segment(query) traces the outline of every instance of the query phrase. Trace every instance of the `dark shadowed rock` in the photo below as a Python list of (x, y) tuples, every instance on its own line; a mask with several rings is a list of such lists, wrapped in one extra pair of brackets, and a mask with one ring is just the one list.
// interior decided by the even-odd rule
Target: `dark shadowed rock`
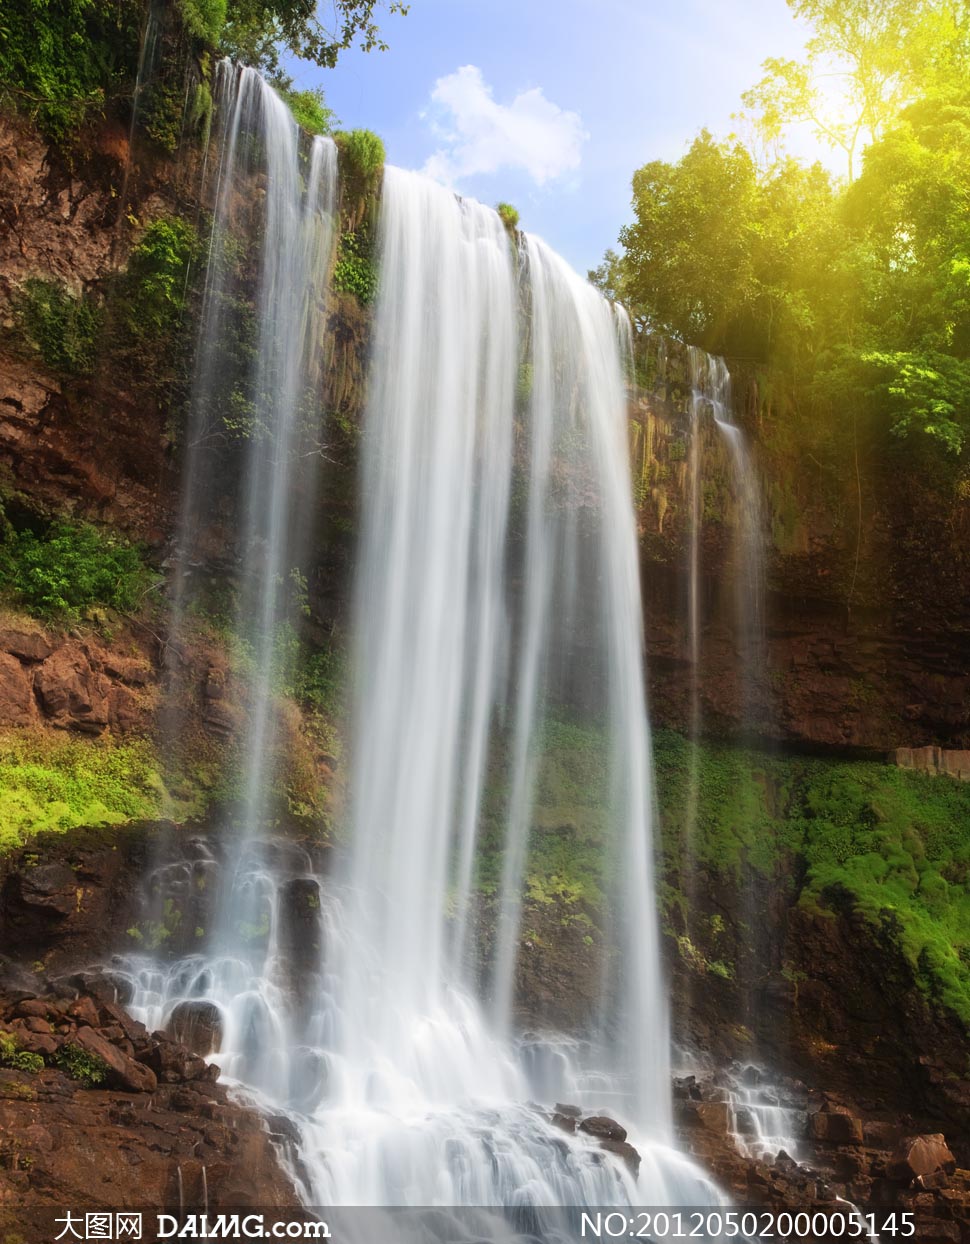
[(591, 1116), (580, 1121), (577, 1127), (580, 1131), (597, 1139), (621, 1142), (625, 1141), (627, 1137), (627, 1131), (616, 1121), (606, 1116)]
[(635, 1179), (638, 1175), (642, 1157), (632, 1145), (625, 1141), (607, 1139), (600, 1142), (600, 1148), (605, 1151), (611, 1153), (623, 1161)]

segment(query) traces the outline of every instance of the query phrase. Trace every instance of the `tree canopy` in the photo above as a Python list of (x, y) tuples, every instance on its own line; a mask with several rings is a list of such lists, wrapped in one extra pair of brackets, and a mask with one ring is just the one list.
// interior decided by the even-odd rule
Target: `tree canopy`
[(855, 160), (843, 180), (778, 152), (771, 161), (737, 138), (719, 140), (704, 130), (679, 162), (650, 162), (633, 174), (633, 219), (592, 279), (626, 303), (637, 323), (781, 373), (807, 402), (871, 412), (895, 438), (920, 438), (951, 457), (962, 453), (970, 432), (970, 83), (965, 73), (970, 45), (970, 15), (965, 5), (928, 0), (788, 0), (793, 10), (814, 25), (803, 63), (766, 61), (766, 78), (744, 98), (749, 107), (758, 105), (761, 136), (780, 135), (785, 125), (818, 103), (810, 77), (830, 62), (848, 66), (847, 107), (828, 137)]

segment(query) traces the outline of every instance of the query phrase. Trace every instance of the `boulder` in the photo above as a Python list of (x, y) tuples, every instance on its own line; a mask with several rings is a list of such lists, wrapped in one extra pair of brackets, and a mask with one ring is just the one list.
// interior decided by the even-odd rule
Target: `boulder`
[(100, 1023), (100, 1017), (97, 1006), (89, 996), (81, 996), (71, 1003), (68, 1009), (68, 1014), (79, 1026), (98, 1027)]
[(625, 1141), (627, 1137), (626, 1129), (614, 1120), (606, 1116), (592, 1116), (579, 1122), (578, 1127), (580, 1131), (597, 1139), (621, 1142)]
[(862, 1121), (851, 1114), (847, 1108), (832, 1102), (827, 1101), (820, 1110), (807, 1116), (807, 1132), (810, 1139), (826, 1144), (862, 1144), (864, 1135)]
[(26, 726), (33, 720), (36, 714), (36, 708), (30, 679), (21, 662), (15, 657), (5, 652), (0, 651), (0, 726)]
[(22, 661), (35, 662), (44, 660), (52, 654), (55, 649), (55, 644), (42, 630), (23, 625), (0, 627), (0, 651), (8, 653)]
[(551, 1117), (551, 1121), (552, 1125), (568, 1133), (573, 1133), (576, 1131), (577, 1121), (575, 1117), (569, 1116), (555, 1111)]
[(159, 1080), (164, 1083), (179, 1083), (198, 1079), (206, 1075), (208, 1068), (203, 1058), (189, 1050), (164, 1038), (160, 1040), (155, 1040), (144, 1050), (138, 1053), (136, 1057), (140, 1063), (153, 1071)]
[(623, 1161), (634, 1178), (638, 1177), (641, 1160), (640, 1154), (632, 1145), (625, 1141), (608, 1139), (600, 1142), (600, 1148), (615, 1155)]
[(931, 1177), (941, 1172), (950, 1176), (956, 1169), (956, 1161), (942, 1134), (925, 1134), (905, 1137), (901, 1139), (887, 1167), (886, 1176), (895, 1183), (909, 1183), (915, 1179)]
[(108, 681), (93, 668), (87, 654), (81, 645), (71, 642), (57, 650), (38, 667), (35, 677), (35, 687), (42, 710), (52, 724), (61, 728), (78, 730), (87, 733), (99, 734), (107, 727), (109, 718)]
[(220, 1051), (222, 1038), (222, 1016), (218, 1007), (211, 1003), (199, 1000), (188, 1000), (178, 1004), (170, 1015), (166, 1030), (173, 1040), (184, 1045), (195, 1054), (203, 1056)]
[(109, 1082), (115, 1087), (129, 1091), (153, 1093), (157, 1087), (157, 1078), (152, 1069), (136, 1061), (111, 1044), (92, 1028), (86, 1027), (78, 1030), (74, 1040), (78, 1046), (102, 1060), (107, 1065)]

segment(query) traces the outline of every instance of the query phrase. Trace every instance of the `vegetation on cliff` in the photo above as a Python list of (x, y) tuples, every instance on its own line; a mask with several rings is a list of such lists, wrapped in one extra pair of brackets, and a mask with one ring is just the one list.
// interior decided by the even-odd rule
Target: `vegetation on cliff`
[[(970, 20), (964, 7), (900, 0), (881, 6), (788, 0), (813, 31), (804, 62), (768, 60), (765, 79), (745, 97), (752, 141), (720, 140), (703, 131), (679, 162), (652, 161), (633, 174), (633, 221), (620, 234), (621, 254), (611, 253), (594, 277), (624, 300), (640, 322), (766, 369), (766, 383), (794, 388), (794, 405), (836, 432), (859, 423), (957, 456), (970, 429), (970, 243), (965, 206), (970, 177), (970, 99), (966, 87), (970, 50)], [(788, 124), (803, 120), (848, 157), (845, 181), (785, 155), (782, 141)], [(821, 81), (823, 57), (838, 65), (842, 92), (833, 109)]]

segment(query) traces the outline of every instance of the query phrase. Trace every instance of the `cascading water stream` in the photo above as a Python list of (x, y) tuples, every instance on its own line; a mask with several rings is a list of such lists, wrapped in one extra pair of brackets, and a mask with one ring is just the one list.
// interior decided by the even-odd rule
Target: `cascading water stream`
[[(219, 251), (236, 206), (235, 178), (258, 156), (265, 179), (256, 299), (259, 315), (252, 397), (255, 431), (241, 491), (245, 560), (238, 627), (254, 659), (245, 742), (247, 793), (222, 872), (218, 917), (206, 952), (171, 964), (132, 963), (135, 1014), (158, 1028), (184, 1003), (210, 1002), (221, 1013), (223, 1071), (297, 1128), (302, 1190), (310, 1204), (453, 1205), (699, 1204), (714, 1195), (709, 1182), (672, 1148), (667, 1022), (652, 878), (653, 806), (636, 539), (629, 474), (623, 352), (630, 347), (626, 320), (536, 238), (513, 243), (495, 213), (398, 168), (385, 170), (379, 227), (380, 284), (362, 449), (362, 521), (354, 623), (355, 659), (347, 846), (332, 876), (320, 876), (300, 847), (262, 840), (280, 743), (274, 706), (275, 632), (287, 617), (286, 580), (307, 530), (295, 477), (305, 395), (315, 387), (334, 188), (330, 145), (318, 143), (306, 158), (286, 109), (255, 75), (223, 67), (219, 184), (194, 397), (193, 444), (205, 444), (205, 412), (220, 384), (215, 358), (227, 293)], [(612, 914), (600, 1007), (583, 1034), (518, 1034), (516, 981), (522, 895), (548, 731), (565, 719), (584, 720), (595, 733), (604, 775), (601, 826), (605, 904)], [(567, 1100), (623, 1118), (643, 1159), (639, 1181), (584, 1133), (564, 1134), (529, 1100)], [(498, 767), (507, 777), (495, 945), (490, 951), (475, 879), (486, 790)], [(202, 455), (188, 466), (182, 545), (190, 550), (209, 484)], [(192, 581), (186, 553), (174, 600), (183, 613)], [(206, 875), (216, 868), (200, 842), (196, 864)]]

